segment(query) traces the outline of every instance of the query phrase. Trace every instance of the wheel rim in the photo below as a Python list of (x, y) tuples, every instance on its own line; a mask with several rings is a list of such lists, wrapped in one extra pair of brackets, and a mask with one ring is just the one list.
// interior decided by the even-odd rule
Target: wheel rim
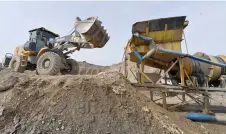
[(42, 68), (46, 69), (50, 68), (51, 64), (51, 63), (50, 59), (44, 59), (42, 63)]
[(69, 68), (64, 70), (63, 71), (67, 73), (69, 73), (72, 69), (72, 65), (70, 64), (68, 64)]
[(72, 69), (72, 65), (70, 64), (68, 64), (69, 68), (67, 71), (68, 72), (70, 72)]

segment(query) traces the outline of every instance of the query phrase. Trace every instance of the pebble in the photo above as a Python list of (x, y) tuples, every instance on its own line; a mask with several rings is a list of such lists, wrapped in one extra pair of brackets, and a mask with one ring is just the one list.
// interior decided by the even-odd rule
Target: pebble
[(90, 122), (95, 122), (95, 116), (92, 116)]
[(143, 106), (145, 107), (142, 107), (142, 111), (146, 112), (150, 112), (150, 111), (147, 106)]
[(17, 116), (16, 115), (13, 119), (14, 124), (18, 124), (20, 122), (20, 118)]
[(149, 117), (145, 117), (145, 121), (146, 125), (149, 125), (147, 126), (151, 125), (151, 123)]
[(163, 117), (167, 119), (169, 119), (169, 117), (165, 115)]
[(65, 130), (63, 129), (65, 128), (62, 124), (61, 129), (61, 130)]
[(6, 109), (4, 107), (0, 106), (0, 115), (1, 117), (3, 115), (3, 111)]
[(61, 125), (62, 124), (62, 120), (58, 120), (58, 124)]
[(207, 131), (205, 131), (204, 134), (211, 134)]

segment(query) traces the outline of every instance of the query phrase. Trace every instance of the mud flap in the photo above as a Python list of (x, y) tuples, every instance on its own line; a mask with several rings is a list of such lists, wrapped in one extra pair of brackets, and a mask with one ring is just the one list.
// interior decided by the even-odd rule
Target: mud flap
[(75, 24), (75, 30), (77, 30), (83, 37), (84, 38), (93, 45), (94, 48), (100, 48), (104, 47), (106, 43), (107, 43), (110, 38), (107, 32), (101, 24), (103, 23), (96, 18), (98, 17), (92, 17), (88, 18), (85, 20), (81, 20), (81, 19), (77, 17)]

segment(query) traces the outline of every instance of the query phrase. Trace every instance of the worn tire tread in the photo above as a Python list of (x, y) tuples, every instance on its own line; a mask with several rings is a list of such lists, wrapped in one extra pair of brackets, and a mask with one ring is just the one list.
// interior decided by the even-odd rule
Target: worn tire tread
[(65, 75), (69, 74), (70, 75), (78, 75), (80, 70), (79, 67), (79, 65), (77, 61), (73, 59), (66, 59), (67, 63), (71, 65), (72, 67), (71, 71), (69, 72), (67, 72), (64, 70), (61, 71), (61, 74)]
[[(14, 55), (10, 61), (9, 63), (9, 67), (7, 67), (14, 70), (12, 71), (23, 73), (25, 71), (26, 67), (27, 66), (21, 66), (21, 62), (22, 60), (21, 56), (17, 55)], [(16, 66), (14, 69), (13, 66), (13, 62), (16, 62)]]
[[(57, 75), (55, 74), (59, 73), (61, 65), (61, 58), (57, 53), (53, 52), (48, 51), (50, 52), (45, 52), (45, 53), (41, 55), (37, 62), (37, 73), (41, 75)], [(45, 58), (49, 58), (53, 64), (50, 68), (50, 69), (47, 70), (42, 68), (41, 65), (42, 60), (47, 59)]]

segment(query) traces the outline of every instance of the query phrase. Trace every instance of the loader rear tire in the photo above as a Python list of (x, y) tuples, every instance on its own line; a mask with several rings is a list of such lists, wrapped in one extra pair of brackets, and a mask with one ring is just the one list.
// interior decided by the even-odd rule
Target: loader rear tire
[(17, 72), (24, 73), (24, 72), (26, 68), (26, 66), (22, 66), (22, 62), (21, 64), (22, 60), (21, 56), (17, 55), (14, 55), (10, 61), (9, 64), (9, 68), (12, 69), (13, 69), (13, 71)]
[(55, 75), (59, 73), (60, 72), (60, 68), (62, 63), (61, 58), (57, 53), (53, 52), (46, 52), (40, 56), (37, 62), (37, 65), (36, 70), (38, 74), (43, 75)]
[(72, 59), (66, 59), (68, 66), (69, 64), (70, 69), (66, 70), (66, 69), (61, 70), (61, 74), (64, 75), (68, 75), (66, 74), (73, 75), (78, 75), (79, 73), (79, 66), (78, 62)]

